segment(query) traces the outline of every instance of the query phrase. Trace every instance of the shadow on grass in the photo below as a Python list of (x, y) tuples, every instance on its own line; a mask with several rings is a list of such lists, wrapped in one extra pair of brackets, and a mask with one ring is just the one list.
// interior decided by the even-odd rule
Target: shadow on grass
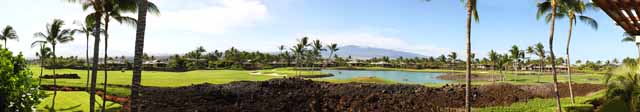
[[(46, 109), (50, 112), (54, 112), (58, 111), (65, 112), (73, 110), (78, 108), (82, 106), (82, 104), (80, 104), (66, 108), (58, 109), (57, 110), (52, 107), (49, 107), (48, 105), (44, 107)], [(76, 112), (82, 112), (80, 111), (73, 111)]]

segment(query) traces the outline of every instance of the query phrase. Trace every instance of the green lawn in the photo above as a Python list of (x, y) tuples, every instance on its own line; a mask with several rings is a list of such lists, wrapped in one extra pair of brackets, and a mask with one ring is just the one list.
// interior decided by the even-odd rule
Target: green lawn
[[(142, 85), (147, 86), (175, 87), (178, 86), (186, 86), (194, 84), (208, 83), (219, 84), (242, 80), (247, 81), (257, 81), (266, 80), (274, 78), (281, 78), (281, 76), (255, 75), (249, 73), (253, 71), (237, 70), (194, 70), (196, 71), (180, 72), (171, 72), (149, 71), (143, 71), (142, 76)], [(85, 70), (63, 69), (57, 69), (56, 73), (60, 74), (69, 73), (75, 73), (80, 75), (81, 79), (58, 79), (57, 83), (60, 85), (69, 86), (75, 86), (84, 87), (87, 79)], [(109, 84), (130, 85), (132, 77), (132, 71), (108, 71), (108, 80)], [(295, 76), (295, 71), (284, 68), (279, 69), (265, 70), (258, 70), (261, 72), (276, 73), (291, 76)], [(38, 78), (41, 68), (32, 66), (31, 69), (34, 73), (34, 78)], [(103, 71), (99, 71), (97, 79), (100, 85), (104, 80)], [(48, 85), (53, 84), (53, 79), (43, 79), (43, 84)], [(321, 72), (312, 72), (306, 71), (301, 74), (306, 75), (321, 74)], [(45, 69), (44, 74), (52, 74), (52, 70)]]
[[(61, 111), (65, 112), (74, 111), (89, 111), (89, 97), (89, 93), (85, 92), (65, 92), (59, 91), (57, 94), (56, 100), (56, 104), (54, 110), (55, 111)], [(53, 93), (52, 91), (46, 91), (46, 92), (49, 96), (46, 98), (36, 107), (37, 111), (49, 111), (51, 106), (52, 101)], [(121, 107), (121, 105), (119, 104), (107, 101), (107, 110), (111, 112), (112, 111), (118, 111)], [(98, 105), (101, 105), (102, 101), (101, 97), (97, 96), (96, 97), (96, 103), (96, 110), (100, 110), (100, 106)]]
[[(483, 112), (551, 112), (555, 111), (556, 107), (556, 100), (552, 98), (548, 99), (536, 99), (530, 100), (526, 102), (520, 102), (512, 104), (508, 106), (501, 106), (482, 108), (474, 108), (474, 111)], [(605, 92), (602, 90), (597, 92), (596, 92), (589, 95), (574, 97), (576, 98), (576, 103), (575, 105), (571, 105), (570, 98), (566, 97), (567, 98), (561, 98), (561, 102), (563, 107), (563, 111), (567, 111), (566, 108), (571, 107), (591, 108), (593, 106), (590, 104), (588, 104), (588, 101), (591, 100), (604, 96)]]

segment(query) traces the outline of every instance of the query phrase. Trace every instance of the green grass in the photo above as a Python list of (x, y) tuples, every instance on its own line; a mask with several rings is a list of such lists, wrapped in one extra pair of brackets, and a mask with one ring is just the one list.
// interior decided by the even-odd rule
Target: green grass
[[(556, 101), (553, 97), (548, 99), (533, 99), (526, 102), (522, 102), (514, 103), (508, 106), (501, 106), (481, 108), (474, 108), (474, 111), (483, 112), (552, 112), (556, 110)], [(589, 102), (588, 101), (604, 96), (605, 92), (603, 90), (596, 92), (589, 95), (575, 97), (576, 101), (576, 105), (571, 105), (570, 99), (569, 97), (563, 98), (561, 98), (561, 103), (563, 107), (563, 110), (566, 111), (566, 108), (573, 107), (592, 107), (592, 105), (587, 103)]]
[[(234, 81), (238, 81), (242, 80), (247, 81), (260, 81), (275, 78), (282, 78), (278, 76), (258, 75), (249, 75), (253, 71), (237, 70), (194, 70), (196, 71), (180, 72), (171, 72), (149, 71), (143, 71), (142, 76), (142, 85), (147, 86), (175, 87), (180, 86), (186, 86), (194, 84), (208, 83), (219, 84), (228, 83)], [(63, 69), (57, 69), (56, 74), (73, 73), (77, 74), (82, 78), (78, 79), (58, 79), (57, 85), (85, 87), (87, 78), (85, 70)], [(108, 71), (108, 80), (109, 84), (130, 85), (132, 77), (132, 71)], [(261, 72), (276, 73), (291, 76), (295, 76), (295, 71), (285, 68), (279, 68), (281, 69), (263, 70), (258, 70)], [(41, 68), (32, 66), (31, 69), (34, 73), (34, 78), (38, 78)], [(104, 80), (103, 71), (99, 71), (97, 79), (99, 86)], [(42, 82), (45, 85), (53, 85), (53, 79), (43, 79)], [(301, 75), (307, 75), (322, 74), (321, 72), (317, 72), (304, 71)], [(43, 74), (52, 74), (52, 70), (46, 69)]]
[[(74, 92), (68, 92), (58, 91), (54, 111), (62, 111), (66, 112), (71, 111), (85, 111), (85, 112), (90, 110), (89, 107), (90, 106), (89, 99), (89, 93), (85, 92), (78, 91)], [(36, 107), (37, 111), (49, 111), (52, 103), (53, 96), (53, 92), (51, 91), (46, 91), (46, 92), (49, 96), (46, 98)], [(107, 110), (110, 111), (118, 111), (121, 107), (121, 105), (113, 102), (107, 101)], [(96, 106), (96, 110), (100, 111), (100, 106), (102, 102), (102, 99), (98, 96), (96, 96)]]

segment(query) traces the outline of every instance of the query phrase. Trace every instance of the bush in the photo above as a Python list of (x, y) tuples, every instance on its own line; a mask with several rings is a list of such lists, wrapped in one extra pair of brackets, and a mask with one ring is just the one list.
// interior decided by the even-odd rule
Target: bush
[(13, 57), (11, 52), (5, 49), (0, 49), (0, 111), (34, 111), (36, 105), (40, 102), (40, 98), (45, 94), (39, 90), (37, 85), (35, 81), (31, 78), (32, 74), (27, 68), (25, 59), (23, 58), (21, 54), (16, 57)]

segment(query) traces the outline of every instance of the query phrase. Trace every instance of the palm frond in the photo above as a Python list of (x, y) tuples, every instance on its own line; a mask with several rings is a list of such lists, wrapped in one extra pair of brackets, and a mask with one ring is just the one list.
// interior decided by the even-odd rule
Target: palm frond
[(148, 5), (147, 10), (150, 14), (156, 15), (160, 15), (160, 11), (158, 7), (153, 3), (152, 2), (148, 2), (147, 5)]
[(137, 25), (137, 20), (135, 18), (126, 16), (118, 16), (113, 18), (120, 23), (123, 23), (129, 25), (133, 27), (136, 27)]
[(579, 20), (590, 26), (592, 28), (596, 30), (598, 29), (598, 24), (596, 20), (590, 17), (582, 15), (581, 15), (577, 17), (579, 18)]
[(539, 19), (549, 12), (550, 9), (551, 11), (551, 3), (547, 1), (543, 2), (537, 4), (537, 7), (538, 11), (537, 9), (536, 19)]
[(625, 37), (620, 41), (625, 42), (635, 42), (635, 37), (628, 36), (630, 37)]
[(48, 42), (47, 41), (39, 40), (37, 41), (32, 42), (31, 46), (32, 48), (35, 47), (43, 45), (46, 45)]
[(48, 36), (41, 32), (37, 32), (36, 34), (35, 32), (33, 36), (36, 37), (44, 38), (44, 39), (48, 38)]

